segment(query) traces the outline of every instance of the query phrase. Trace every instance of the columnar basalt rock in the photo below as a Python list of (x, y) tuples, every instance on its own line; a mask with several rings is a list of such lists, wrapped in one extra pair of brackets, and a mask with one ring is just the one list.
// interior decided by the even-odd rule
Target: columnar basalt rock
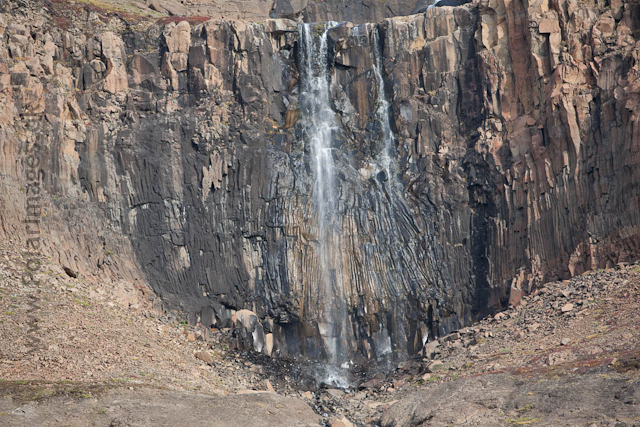
[[(330, 268), (344, 286), (349, 336), (341, 337), (354, 360), (418, 354), (429, 337), (441, 335), (505, 306), (509, 300), (543, 282), (609, 266), (639, 256), (640, 214), (637, 190), (640, 181), (639, 5), (633, 2), (616, 3), (610, 10), (593, 3), (484, 0), (457, 7), (434, 7), (416, 15), (393, 17), (376, 24), (340, 24), (327, 32), (331, 102), (340, 126), (333, 143), (340, 252), (329, 254), (340, 268)], [(70, 31), (45, 24), (48, 11), (30, 11), (23, 17), (8, 9), (0, 19), (0, 115), (2, 188), (10, 196), (0, 209), (3, 236), (26, 239), (22, 210), (26, 195), (20, 191), (26, 148), (37, 142), (43, 171), (43, 251), (81, 274), (110, 274), (115, 278), (149, 285), (168, 307), (189, 312), (192, 323), (238, 328), (238, 345), (277, 355), (328, 356), (321, 336), (318, 243), (318, 226), (313, 200), (314, 182), (300, 104), (300, 43), (297, 21), (273, 18), (259, 23), (225, 20), (129, 23), (112, 18), (104, 29), (93, 28), (91, 18), (74, 22)], [(382, 167), (386, 136), (380, 119), (375, 50), (383, 52), (382, 71), (395, 145), (392, 166)]]

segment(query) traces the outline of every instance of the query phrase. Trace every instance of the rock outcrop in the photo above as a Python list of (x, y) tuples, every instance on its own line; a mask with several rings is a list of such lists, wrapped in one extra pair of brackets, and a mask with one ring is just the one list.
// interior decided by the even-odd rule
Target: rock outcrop
[[(215, 397), (199, 393), (186, 393), (142, 387), (101, 390), (94, 385), (92, 389), (97, 395), (90, 398), (74, 399), (72, 393), (56, 392), (45, 389), (29, 390), (29, 395), (38, 396), (26, 405), (19, 398), (11, 399), (5, 398), (0, 405), (6, 415), (2, 423), (8, 427), (15, 427), (27, 424), (34, 425), (52, 425), (51, 420), (60, 419), (72, 425), (90, 425), (95, 424), (114, 425), (146, 425), (159, 422), (164, 425), (195, 424), (210, 423), (212, 419), (221, 426), (232, 426), (243, 425), (261, 427), (277, 425), (285, 425), (293, 427), (316, 427), (321, 425), (321, 418), (306, 404), (301, 400), (266, 392)], [(84, 396), (91, 396), (86, 388), (76, 392)], [(69, 414), (68, 408), (73, 408), (72, 415)]]
[[(555, 380), (545, 379), (533, 380), (500, 373), (491, 375), (491, 379), (479, 377), (460, 380), (458, 384), (447, 383), (435, 389), (414, 394), (393, 406), (381, 417), (380, 425), (386, 427), (398, 427), (458, 424), (465, 426), (474, 425), (498, 426), (507, 424), (522, 425), (537, 423), (544, 425), (592, 423), (596, 422), (602, 425), (612, 425), (633, 420), (637, 409), (633, 407), (639, 396), (637, 380), (595, 373), (584, 374), (577, 377), (567, 375)], [(506, 418), (505, 413), (514, 414)], [(452, 395), (456, 396), (455, 400), (450, 399)]]
[[(418, 353), (429, 337), (442, 335), (502, 307), (541, 283), (636, 258), (640, 249), (640, 156), (640, 41), (640, 7), (637, 2), (597, 3), (483, 0), (457, 7), (436, 7), (415, 15), (390, 18), (378, 24), (342, 24), (329, 31), (331, 98), (340, 123), (340, 137), (334, 141), (341, 251), (332, 255), (348, 307), (349, 335), (342, 337), (355, 359)], [(238, 328), (238, 344), (278, 355), (326, 356), (319, 321), (317, 226), (312, 200), (313, 177), (299, 109), (300, 51), (297, 22), (283, 18), (257, 22), (182, 19), (168, 24), (103, 15), (89, 10), (62, 29), (65, 5), (51, 3), (50, 9), (6, 8), (0, 18), (0, 167), (2, 236), (28, 242), (34, 231), (25, 218), (37, 218), (38, 241), (31, 240), (34, 250), (84, 274), (101, 274), (151, 287), (167, 306), (189, 312), (192, 324)], [(376, 50), (383, 51), (382, 71), (395, 139), (391, 174), (379, 166), (384, 147), (374, 68)], [(323, 11), (301, 16), (339, 20), (350, 15)], [(383, 19), (388, 13), (372, 13), (366, 19)]]
[[(341, 0), (336, 1), (312, 0), (243, 0), (237, 1), (215, 0), (148, 0), (146, 5), (139, 4), (139, 12), (157, 12), (172, 17), (206, 17), (218, 19), (250, 21), (256, 22), (271, 18), (278, 19), (302, 19), (306, 22), (341, 21), (347, 21), (355, 23), (378, 22), (386, 18), (409, 15), (424, 12), (435, 0), (361, 0), (356, 2)], [(468, 2), (468, 0), (445, 0), (442, 4), (457, 5)]]

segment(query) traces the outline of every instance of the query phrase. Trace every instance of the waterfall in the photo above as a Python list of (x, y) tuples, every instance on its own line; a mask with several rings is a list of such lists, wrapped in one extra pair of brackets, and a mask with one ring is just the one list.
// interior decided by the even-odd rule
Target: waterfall
[(339, 365), (348, 360), (345, 346), (347, 321), (347, 312), (341, 273), (341, 266), (339, 237), (340, 219), (338, 213), (338, 193), (333, 152), (334, 134), (339, 131), (339, 124), (330, 103), (330, 85), (328, 51), (328, 31), (337, 24), (330, 22), (321, 27), (321, 35), (312, 34), (318, 27), (313, 27), (309, 24), (302, 24), (299, 28), (301, 47), (300, 67), (301, 81), (300, 104), (301, 108), (304, 140), (309, 146), (314, 177), (313, 200), (317, 221), (317, 245), (319, 265), (317, 289), (320, 300), (321, 313), (318, 322), (318, 328), (324, 342), (329, 361), (326, 372), (321, 374), (320, 381), (346, 387), (344, 376), (340, 374)]
[[(323, 370), (317, 376), (319, 381), (338, 386), (346, 386), (349, 350), (350, 325), (347, 319), (348, 313), (342, 274), (342, 243), (340, 239), (341, 216), (338, 204), (339, 192), (334, 144), (340, 131), (340, 124), (331, 102), (330, 54), (328, 32), (338, 24), (329, 22), (325, 24), (301, 24), (299, 28), (300, 54), (300, 123), (313, 178), (312, 197), (313, 215), (316, 238), (317, 271), (308, 271), (315, 278), (313, 294), (318, 300), (311, 303), (318, 308), (316, 315), (319, 334), (322, 338), (328, 362)], [(390, 223), (395, 227), (394, 211), (398, 202), (392, 173), (396, 139), (390, 124), (389, 108), (383, 75), (382, 52), (378, 28), (374, 27), (372, 37), (373, 70), (377, 92), (376, 118), (381, 127), (382, 148), (377, 157), (379, 167), (387, 176), (387, 202), (384, 208), (388, 210)], [(390, 358), (393, 349), (390, 338), (384, 328), (378, 334), (376, 351), (379, 357)], [(383, 240), (392, 238), (387, 236)]]
[(376, 25), (373, 30), (373, 49), (374, 60), (373, 69), (377, 85), (377, 109), (376, 114), (382, 128), (382, 134), (384, 142), (384, 150), (381, 157), (382, 166), (386, 173), (389, 180), (391, 176), (390, 171), (392, 152), (395, 142), (395, 138), (390, 125), (389, 114), (389, 103), (386, 97), (385, 83), (382, 74), (382, 49), (379, 38), (379, 31)]
[(302, 83), (300, 99), (305, 122), (305, 135), (311, 149), (314, 165), (315, 180), (314, 187), (314, 199), (318, 216), (318, 226), (322, 235), (335, 223), (336, 202), (335, 197), (336, 190), (335, 173), (332, 150), (333, 133), (340, 129), (331, 106), (329, 89), (327, 27), (323, 32), (316, 44), (312, 36), (310, 24), (302, 24), (301, 29), (301, 38), (303, 42), (302, 57)]

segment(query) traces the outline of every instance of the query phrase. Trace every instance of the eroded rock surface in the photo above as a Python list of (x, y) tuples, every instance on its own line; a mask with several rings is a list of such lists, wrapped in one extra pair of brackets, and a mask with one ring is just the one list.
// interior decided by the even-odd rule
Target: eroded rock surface
[(596, 372), (586, 375), (570, 376), (560, 379), (541, 379), (529, 380), (505, 374), (499, 374), (465, 379), (425, 391), (404, 399), (387, 410), (379, 422), (382, 427), (414, 427), (437, 425), (454, 425), (469, 426), (475, 425), (494, 426), (534, 424), (565, 426), (584, 424), (589, 425), (620, 425), (637, 421), (637, 403), (640, 396), (640, 385), (637, 379), (632, 380), (615, 374), (604, 375)]
[[(329, 32), (331, 98), (342, 128), (334, 144), (342, 252), (334, 254), (336, 275), (343, 285), (349, 313), (349, 335), (343, 337), (355, 359), (418, 353), (429, 336), (442, 335), (506, 305), (511, 295), (529, 293), (538, 283), (567, 278), (589, 269), (609, 267), (639, 256), (640, 214), (638, 194), (640, 153), (639, 7), (637, 2), (621, 2), (610, 8), (594, 3), (484, 0), (457, 7), (437, 7), (415, 15), (390, 18), (378, 24), (342, 24)], [(313, 178), (299, 110), (300, 50), (297, 21), (276, 18), (258, 23), (224, 20), (180, 20), (166, 24), (104, 15), (88, 9), (61, 25), (70, 12), (58, 3), (42, 10), (35, 2), (31, 8), (5, 8), (0, 20), (0, 165), (3, 202), (0, 212), (3, 236), (27, 242), (26, 210), (38, 187), (39, 250), (75, 271), (108, 275), (143, 286), (148, 283), (168, 306), (190, 313), (190, 323), (238, 328), (236, 346), (255, 347), (267, 353), (326, 356), (319, 325), (317, 230), (312, 199)], [(384, 145), (373, 66), (376, 49), (382, 49), (384, 79), (395, 143), (392, 174), (379, 167)], [(25, 188), (31, 153), (35, 153), (43, 174)], [(318, 12), (317, 19), (341, 19), (345, 16)], [(380, 33), (379, 46), (374, 43), (374, 29)], [(372, 20), (389, 15), (372, 13)]]
[(266, 426), (282, 425), (300, 427), (320, 426), (320, 419), (304, 401), (269, 393), (259, 393), (219, 397), (190, 393), (180, 393), (147, 388), (122, 388), (103, 391), (95, 396), (86, 393), (85, 399), (59, 396), (37, 402), (27, 402), (9, 398), (0, 399), (0, 408), (3, 412), (3, 425), (12, 426), (36, 425), (43, 426), (57, 425), (61, 422), (69, 426), (84, 426), (89, 425), (104, 426), (193, 425), (216, 425), (228, 427), (241, 425), (252, 426)]

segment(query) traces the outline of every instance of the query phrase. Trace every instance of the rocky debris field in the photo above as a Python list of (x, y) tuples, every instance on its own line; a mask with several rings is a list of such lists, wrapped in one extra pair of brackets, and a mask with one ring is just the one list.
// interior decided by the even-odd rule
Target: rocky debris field
[(162, 313), (152, 307), (145, 294), (122, 283), (82, 275), (44, 259), (34, 285), (22, 282), (26, 252), (4, 241), (0, 251), (0, 397), (0, 425), (176, 425), (177, 420), (189, 420), (188, 425), (215, 419), (214, 425), (327, 425), (332, 426), (531, 425), (639, 426), (640, 420), (640, 265), (622, 265), (612, 269), (587, 273), (568, 281), (551, 283), (523, 298), (504, 312), (426, 344), (421, 357), (401, 363), (389, 372), (358, 369), (350, 389), (336, 389), (314, 383), (311, 365), (232, 349), (235, 338), (231, 329), (218, 330), (189, 325), (177, 312)]
[[(28, 252), (3, 241), (0, 245), (0, 392), (0, 425), (63, 425), (67, 426), (106, 425), (117, 426), (198, 424), (206, 420), (214, 425), (317, 425), (319, 418), (304, 401), (275, 394), (264, 368), (250, 362), (225, 344), (229, 331), (207, 331), (191, 327), (174, 312), (157, 316), (144, 295), (126, 283), (84, 276), (42, 258), (34, 283), (22, 282)], [(283, 361), (273, 361), (273, 366), (286, 366)]]
[(634, 426), (640, 423), (640, 264), (586, 273), (571, 280), (547, 284), (505, 311), (469, 327), (427, 343), (423, 358), (405, 362), (389, 374), (378, 373), (348, 393), (330, 389), (307, 395), (322, 413), (341, 413), (359, 425), (403, 426), (476, 425), (545, 425)]
[(24, 284), (22, 280), (26, 250), (15, 250), (3, 245), (0, 255), (0, 334), (3, 344), (0, 348), (0, 377), (5, 380), (90, 381), (114, 380), (127, 384), (152, 384), (179, 390), (196, 390), (204, 392), (231, 393), (251, 387), (266, 389), (266, 385), (252, 369), (251, 364), (230, 351), (227, 345), (219, 344), (222, 334), (207, 336), (208, 342), (204, 340), (203, 332), (190, 327), (174, 313), (157, 316), (143, 296), (128, 283), (81, 276), (71, 278), (62, 267), (43, 260), (35, 283)]
[(640, 382), (636, 379), (631, 381), (628, 376), (605, 370), (595, 370), (586, 374), (535, 377), (512, 375), (501, 373), (493, 375), (473, 376), (444, 384), (432, 390), (422, 390), (403, 399), (383, 414), (379, 425), (386, 427), (397, 426), (508, 426), (525, 425), (554, 426), (637, 426), (639, 422)]

